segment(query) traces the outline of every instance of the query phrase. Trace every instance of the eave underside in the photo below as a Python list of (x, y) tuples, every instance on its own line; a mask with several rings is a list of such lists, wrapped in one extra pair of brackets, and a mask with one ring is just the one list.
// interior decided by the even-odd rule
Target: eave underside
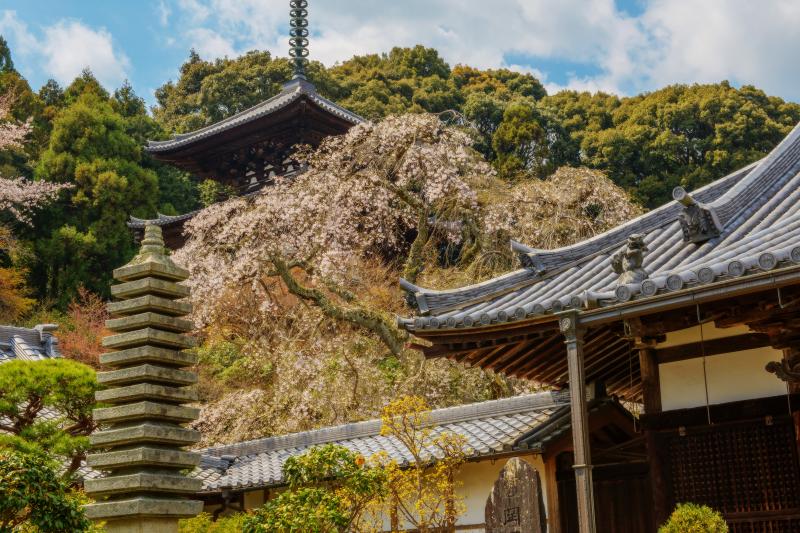
[[(721, 290), (716, 300), (695, 304), (654, 306), (633, 316), (611, 320), (586, 327), (584, 338), (584, 358), (586, 382), (598, 381), (604, 384), (609, 393), (629, 401), (640, 402), (642, 398), (642, 384), (637, 343), (644, 339), (660, 340), (667, 333), (692, 327), (701, 323), (723, 328), (746, 325), (752, 333), (706, 343), (702, 346), (672, 347), (656, 354), (662, 363), (697, 353), (699, 347), (707, 356), (765, 346), (781, 348), (800, 341), (800, 283), (775, 289), (757, 289), (752, 292), (727, 295)], [(558, 388), (566, 388), (568, 384), (567, 360), (563, 334), (559, 331), (556, 316), (546, 320), (512, 323), (490, 327), (442, 331), (419, 331), (415, 335), (429, 342), (429, 346), (415, 345), (429, 358), (444, 357), (453, 361)]]

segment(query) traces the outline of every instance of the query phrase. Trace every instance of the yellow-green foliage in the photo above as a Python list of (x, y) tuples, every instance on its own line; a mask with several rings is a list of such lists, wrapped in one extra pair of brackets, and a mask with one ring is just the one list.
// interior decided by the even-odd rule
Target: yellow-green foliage
[(659, 533), (727, 533), (729, 529), (720, 513), (707, 506), (690, 503), (684, 503), (678, 505), (666, 523), (659, 529)]
[(179, 522), (179, 533), (239, 533), (243, 530), (244, 522), (248, 515), (241, 513), (221, 517), (214, 521), (210, 513), (203, 513), (191, 519), (184, 519)]

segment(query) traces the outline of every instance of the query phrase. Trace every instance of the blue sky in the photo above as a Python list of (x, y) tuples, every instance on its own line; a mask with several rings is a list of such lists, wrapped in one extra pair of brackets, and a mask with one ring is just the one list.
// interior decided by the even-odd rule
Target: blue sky
[[(565, 88), (633, 94), (672, 83), (716, 82), (726, 78), (735, 84), (753, 84), (786, 99), (800, 102), (800, 71), (795, 65), (800, 43), (800, 0), (501, 0), (310, 0), (311, 56), (329, 65), (357, 54), (386, 51), (392, 47), (419, 44), (436, 47), (451, 64), (464, 63), (483, 68), (507, 67), (536, 74), (551, 92)], [(285, 55), (289, 0), (7, 0), (0, 7), (0, 33), (9, 40), (16, 65), (36, 89), (50, 77), (66, 84), (87, 65), (109, 89), (129, 79), (138, 93), (152, 104), (154, 89), (175, 77), (192, 46), (205, 58), (237, 55), (256, 47)]]

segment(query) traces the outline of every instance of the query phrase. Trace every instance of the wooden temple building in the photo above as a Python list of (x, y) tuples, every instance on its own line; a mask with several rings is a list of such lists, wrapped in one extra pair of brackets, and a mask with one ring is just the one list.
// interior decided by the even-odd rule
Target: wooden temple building
[[(679, 187), (673, 193), (675, 201), (600, 235), (558, 250), (538, 250), (512, 243), (522, 266), (517, 270), (482, 283), (453, 290), (431, 290), (401, 282), (419, 306), (418, 316), (399, 320), (404, 327), (426, 343), (417, 346), (428, 357), (442, 357), (546, 384), (558, 389), (584, 390), (587, 383), (602, 383), (609, 393), (639, 411), (638, 426), (646, 447), (652, 502), (647, 511), (629, 501), (615, 502), (633, 512), (655, 516), (643, 531), (655, 531), (679, 502), (703, 503), (721, 512), (734, 533), (800, 532), (800, 465), (798, 461), (800, 353), (800, 125), (765, 158), (689, 194)], [(576, 499), (578, 512), (572, 525), (550, 520), (549, 533), (620, 531), (594, 477), (606, 466), (601, 458), (594, 462), (584, 394), (571, 394), (572, 464), (575, 492), (558, 496)]]
[[(353, 125), (363, 122), (362, 118), (318, 94), (313, 84), (306, 79), (305, 69), (308, 42), (307, 37), (306, 0), (292, 1), (290, 53), (294, 66), (293, 79), (284, 85), (280, 93), (257, 105), (218, 122), (195, 131), (176, 135), (166, 141), (149, 141), (145, 149), (153, 158), (171, 164), (201, 179), (212, 179), (232, 188), (240, 196), (253, 193), (274, 182), (275, 177), (290, 175), (298, 171), (297, 164), (290, 157), (295, 146), (304, 144), (316, 147), (327, 136), (345, 134)], [(129, 225), (139, 236), (147, 224), (161, 225), (167, 245), (174, 250), (184, 243), (183, 224), (195, 213), (187, 213), (176, 216), (160, 215), (152, 221), (131, 217)]]

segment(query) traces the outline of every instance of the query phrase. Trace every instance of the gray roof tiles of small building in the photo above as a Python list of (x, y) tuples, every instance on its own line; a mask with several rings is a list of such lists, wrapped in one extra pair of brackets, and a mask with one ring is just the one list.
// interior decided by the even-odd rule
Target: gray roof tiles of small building
[[(277, 486), (283, 483), (282, 466), (289, 457), (303, 453), (311, 447), (333, 442), (368, 457), (382, 451), (402, 465), (412, 460), (404, 448), (393, 436), (380, 436), (381, 420), (373, 420), (322, 429), (210, 448), (201, 450), (202, 462), (193, 475), (204, 481), (204, 491), (211, 492), (226, 489), (236, 490)], [(549, 421), (552, 416), (568, 411), (569, 391), (539, 393), (431, 411), (430, 421), (434, 436), (447, 431), (463, 436), (466, 440), (471, 458), (496, 455), (513, 450), (518, 441)]]
[(303, 96), (326, 111), (353, 124), (364, 123), (364, 119), (318, 94), (313, 84), (301, 79), (296, 79), (285, 84), (283, 90), (273, 97), (248, 109), (206, 127), (188, 133), (175, 135), (172, 139), (161, 141), (149, 141), (145, 150), (152, 153), (168, 151), (183, 147), (233, 128), (253, 121), (282, 109)]
[(15, 360), (37, 360), (60, 357), (57, 340), (53, 333), (58, 327), (53, 324), (44, 324), (29, 328), (24, 328), (4, 325), (0, 326), (0, 363)]
[(127, 223), (128, 227), (134, 229), (142, 229), (149, 225), (157, 225), (163, 227), (175, 223), (184, 221), (193, 218), (200, 210), (196, 210), (180, 215), (165, 215), (161, 213), (157, 213), (157, 218), (153, 219), (143, 219), (135, 217), (131, 215), (129, 220)]
[[(679, 218), (685, 207), (678, 202), (672, 202), (597, 236), (576, 244), (554, 250), (533, 250), (518, 244), (513, 245), (526, 267), (478, 284), (451, 290), (430, 290), (402, 281), (401, 286), (415, 296), (421, 316), (399, 319), (402, 325), (412, 331), (474, 327), (518, 320), (570, 308), (588, 308), (608, 306), (701, 285), (800, 264), (800, 129), (799, 125), (765, 158), (693, 192), (693, 198), (713, 212), (721, 227), (720, 235), (700, 243), (685, 242)], [(647, 247), (643, 266), (649, 277), (640, 283), (619, 285), (610, 260), (613, 254), (623, 248), (628, 236), (642, 233)]]

